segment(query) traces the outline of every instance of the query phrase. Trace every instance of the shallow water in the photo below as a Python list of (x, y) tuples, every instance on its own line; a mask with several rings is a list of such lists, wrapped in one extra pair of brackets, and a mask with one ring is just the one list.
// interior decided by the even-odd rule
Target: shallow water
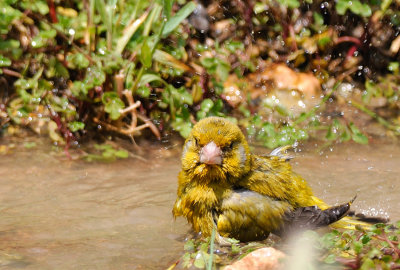
[[(121, 160), (113, 163), (90, 163), (79, 161), (69, 161), (62, 155), (52, 155), (44, 142), (33, 149), (15, 148), (12, 153), (0, 156), (0, 269), (164, 269), (176, 261), (183, 252), (183, 240), (188, 233), (190, 228), (183, 219), (173, 220), (171, 210), (176, 194), (176, 176), (179, 170), (179, 146), (166, 156), (167, 150), (148, 152), (146, 162), (136, 159)], [(311, 145), (304, 147), (310, 150), (298, 152), (292, 163), (296, 171), (305, 177), (318, 195), (331, 204), (348, 201), (356, 194), (359, 194), (353, 209), (371, 214), (388, 215), (393, 220), (400, 219), (400, 203), (398, 178), (400, 174), (400, 148), (399, 144), (375, 142), (367, 146), (352, 144), (346, 144), (327, 149), (321, 154), (316, 152), (317, 146)], [(269, 152), (258, 148), (256, 152)]]

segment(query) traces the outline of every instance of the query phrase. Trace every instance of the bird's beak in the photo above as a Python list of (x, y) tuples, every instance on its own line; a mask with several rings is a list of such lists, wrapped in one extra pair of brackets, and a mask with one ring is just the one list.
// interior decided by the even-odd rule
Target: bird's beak
[(211, 141), (203, 147), (200, 151), (200, 162), (205, 164), (214, 165), (221, 165), (222, 163), (222, 152), (220, 148), (212, 141)]

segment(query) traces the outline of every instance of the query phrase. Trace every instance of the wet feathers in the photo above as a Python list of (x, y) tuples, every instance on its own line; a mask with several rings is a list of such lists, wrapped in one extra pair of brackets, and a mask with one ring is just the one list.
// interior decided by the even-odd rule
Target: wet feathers
[(235, 238), (244, 241), (261, 240), (266, 238), (272, 232), (280, 234), (297, 227), (317, 227), (327, 225), (345, 216), (350, 207), (350, 203), (331, 208), (321, 200), (314, 196), (306, 181), (294, 172), (284, 156), (282, 156), (279, 150), (268, 156), (260, 156), (251, 154), (246, 139), (238, 126), (225, 119), (216, 117), (210, 117), (197, 122), (185, 143), (182, 155), (182, 169), (178, 176), (178, 186), (177, 197), (173, 210), (173, 216), (184, 216), (197, 232), (201, 232), (206, 236), (211, 235), (213, 225), (217, 227), (218, 236)]

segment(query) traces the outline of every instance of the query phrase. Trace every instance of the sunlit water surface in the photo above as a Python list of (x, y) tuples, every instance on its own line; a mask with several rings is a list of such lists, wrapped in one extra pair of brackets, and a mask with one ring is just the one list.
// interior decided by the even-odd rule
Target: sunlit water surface
[[(69, 161), (62, 155), (52, 155), (45, 142), (32, 149), (16, 148), (12, 153), (0, 156), (0, 269), (165, 269), (179, 258), (183, 251), (183, 241), (190, 228), (183, 219), (173, 220), (171, 211), (176, 195), (176, 178), (180, 165), (179, 156), (180, 146), (176, 147), (171, 154), (166, 154), (167, 150), (158, 151), (154, 150), (146, 156), (147, 162), (136, 159), (121, 160), (111, 163), (91, 163), (79, 161)], [(393, 221), (400, 218), (399, 176), (400, 172), (400, 148), (398, 144), (377, 142), (366, 146), (346, 144), (319, 152), (312, 143), (303, 149), (292, 162), (295, 170), (306, 178), (316, 193), (330, 204), (345, 202), (357, 194), (353, 209), (372, 215), (389, 216)], [(256, 152), (269, 152), (258, 148)]]

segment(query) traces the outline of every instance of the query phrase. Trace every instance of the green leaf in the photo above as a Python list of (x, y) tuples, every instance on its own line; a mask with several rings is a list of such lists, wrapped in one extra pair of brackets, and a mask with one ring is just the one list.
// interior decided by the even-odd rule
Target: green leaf
[(40, 35), (36, 35), (38, 36), (33, 37), (31, 43), (32, 48), (40, 48), (45, 46), (45, 41)]
[(121, 54), (129, 41), (136, 32), (141, 25), (143, 24), (146, 19), (148, 15), (147, 11), (146, 13), (143, 13), (141, 17), (136, 20), (131, 20), (131, 23), (128, 25), (126, 27), (123, 31), (123, 34), (117, 41), (116, 49), (115, 50), (117, 55)]
[(232, 245), (231, 248), (232, 255), (233, 254), (239, 254), (240, 252), (240, 246), (236, 245)]
[(338, 14), (340, 15), (344, 15), (349, 7), (349, 2), (346, 0), (338, 0), (336, 3), (335, 7)]
[(333, 232), (329, 232), (331, 233), (327, 233), (320, 238), (319, 241), (320, 244), (323, 248), (328, 249), (332, 248), (335, 244), (335, 240), (336, 234)]
[[(164, 91), (163, 93), (170, 93), (170, 98), (171, 96), (175, 104), (176, 105), (180, 106), (184, 104), (192, 105), (193, 103), (193, 99), (191, 94), (187, 91), (185, 87), (176, 88), (171, 85), (168, 85)], [(166, 97), (167, 99), (169, 98), (167, 97)]]
[(1, 0), (0, 2), (0, 11), (1, 9), (0, 18), (0, 35), (3, 34), (5, 35), (13, 28), (9, 26), (11, 26), (12, 22), (17, 20), (21, 17), (22, 13), (18, 10), (11, 7), (11, 4), (4, 4)]
[(170, 54), (164, 51), (156, 49), (154, 52), (153, 57), (154, 60), (162, 64), (172, 67), (172, 68), (181, 70), (185, 71), (189, 71), (191, 69), (188, 66)]
[(370, 236), (365, 234), (365, 235), (362, 236), (360, 240), (361, 240), (361, 241), (364, 245), (368, 243), (371, 239), (371, 237)]
[(330, 125), (328, 129), (328, 131), (325, 137), (325, 138), (329, 140), (333, 140), (337, 139), (338, 135), (338, 131), (336, 129), (333, 125)]
[(239, 41), (230, 41), (226, 43), (225, 46), (231, 53), (235, 53), (238, 50), (244, 50), (244, 46), (243, 42)]
[(10, 59), (2, 55), (0, 55), (0, 67), (11, 66), (12, 62)]
[(168, 19), (171, 17), (172, 5), (173, 7), (174, 0), (163, 0), (163, 9), (164, 7), (163, 12), (164, 16)]
[(41, 15), (45, 15), (49, 13), (49, 11), (48, 4), (46, 2), (42, 1), (33, 1), (33, 6), (32, 4), (33, 9), (31, 10), (38, 11)]
[(20, 42), (18, 40), (10, 39), (8, 40), (0, 40), (0, 51), (4, 52), (11, 49), (16, 49), (20, 47)]
[(121, 149), (122, 150), (115, 151), (115, 153), (114, 153), (116, 157), (121, 158), (128, 158), (129, 156), (129, 152), (125, 150)]
[(204, 255), (206, 254), (204, 253), (200, 251), (199, 251), (194, 262), (194, 266), (200, 269), (204, 269), (205, 267), (205, 265), (206, 259)]
[(94, 146), (96, 150), (105, 150), (112, 149), (112, 146), (108, 144), (100, 144), (102, 145), (98, 144), (95, 144)]
[(298, 0), (282, 0), (281, 3), (285, 6), (291, 8), (297, 8), (301, 5), (300, 4)]
[(147, 73), (149, 74), (146, 74), (142, 75), (141, 79), (139, 83), (140, 86), (144, 86), (149, 83), (155, 81), (159, 81), (165, 85), (167, 84), (160, 76), (153, 74)]
[(335, 6), (336, 10), (339, 15), (344, 15), (349, 8), (352, 13), (353, 13), (357, 15), (360, 15), (364, 17), (368, 17), (372, 15), (372, 11), (368, 3), (362, 4), (360, 1), (356, 0), (338, 0)]
[(355, 250), (356, 254), (359, 254), (360, 253), (362, 248), (363, 248), (363, 244), (362, 243), (358, 241), (354, 241), (353, 243), (354, 247), (354, 252)]
[(71, 93), (72, 91), (73, 96), (80, 98), (85, 98), (87, 96), (88, 92), (88, 87), (87, 89), (86, 84), (80, 81), (74, 81), (71, 88)]
[(360, 1), (356, 0), (352, 0), (350, 5), (349, 6), (350, 11), (351, 11), (355, 14), (360, 15), (364, 17), (368, 17), (371, 16), (372, 12), (371, 9), (368, 4), (362, 4)]
[(204, 111), (198, 111), (196, 114), (197, 119), (199, 120), (203, 119), (207, 117), (207, 113)]
[(142, 86), (138, 88), (136, 92), (136, 94), (137, 94), (142, 97), (144, 98), (148, 98), (150, 95), (150, 89), (146, 86)]
[[(391, 62), (388, 66), (388, 70), (395, 74), (397, 74), (399, 71), (399, 67), (400, 63), (398, 62)], [(0, 64), (1, 66), (1, 62)]]
[(194, 240), (192, 239), (191, 239), (187, 241), (184, 246), (184, 250), (187, 251), (191, 252), (195, 250)]
[(140, 54), (140, 58), (141, 62), (145, 68), (150, 68), (152, 64), (152, 51), (148, 43), (148, 40), (145, 40), (141, 47)]
[(186, 108), (182, 106), (179, 111), (179, 114), (176, 115), (176, 119), (172, 122), (171, 126), (177, 131), (179, 132), (182, 137), (187, 138), (189, 135), (192, 129), (192, 124), (190, 120), (190, 114), (187, 108)]
[(107, 28), (108, 28), (110, 24), (111, 24), (109, 15), (107, 11), (107, 6), (104, 0), (94, 0), (95, 2), (95, 6), (100, 15), (101, 18), (103, 23), (104, 23)]
[(340, 136), (340, 140), (343, 142), (349, 141), (351, 138), (351, 136), (349, 132), (347, 131), (349, 130), (344, 130), (341, 134)]
[(57, 33), (55, 29), (52, 29), (48, 30), (44, 30), (40, 31), (39, 35), (43, 38), (46, 39), (52, 39), (56, 37)]
[(84, 82), (85, 83), (87, 88), (93, 88), (93, 87), (102, 85), (105, 82), (106, 76), (101, 67), (95, 66), (91, 66), (87, 68), (87, 72), (85, 77)]
[(113, 120), (117, 120), (120, 116), (121, 114), (120, 112), (125, 106), (124, 102), (120, 99), (117, 93), (113, 92), (107, 92), (103, 94), (102, 101), (105, 106), (105, 111), (110, 114), (110, 118)]
[(69, 67), (76, 68), (76, 67), (80, 69), (86, 68), (88, 67), (90, 63), (89, 61), (83, 54), (79, 53), (74, 53), (76, 54), (72, 54), (68, 55), (66, 59), (69, 64), (71, 64), (71, 66)]
[(317, 12), (314, 12), (313, 15), (313, 17), (315, 24), (320, 25), (320, 26), (324, 24), (324, 20), (322, 15)]
[(214, 102), (210, 99), (204, 99), (201, 104), (200, 106), (200, 110), (205, 112), (209, 112), (212, 107), (214, 106)]
[(25, 141), (24, 146), (26, 149), (30, 149), (36, 147), (37, 146), (35, 142), (26, 142)]
[(163, 30), (162, 35), (164, 37), (168, 36), (179, 24), (195, 10), (196, 6), (197, 5), (193, 2), (189, 2), (184, 6), (172, 17), (167, 21)]
[(377, 269), (375, 264), (373, 260), (369, 258), (365, 258), (367, 259), (364, 259), (362, 264), (360, 268), (358, 269), (363, 270)]
[(384, 12), (388, 9), (392, 2), (392, 0), (383, 0), (382, 2), (381, 0), (381, 4), (380, 7), (383, 12)]
[(354, 141), (361, 144), (368, 144), (368, 138), (354, 125), (355, 124), (351, 122), (349, 125), (349, 127), (352, 133), (351, 135), (353, 140)]
[(201, 59), (201, 64), (206, 68), (209, 73), (214, 74), (222, 81), (225, 81), (229, 75), (230, 67), (229, 63), (226, 62), (221, 59), (217, 58), (205, 58)]
[(63, 138), (59, 133), (59, 131), (57, 123), (51, 120), (51, 121), (48, 122), (48, 127), (49, 137), (55, 142), (64, 143), (64, 139)]
[(324, 260), (324, 262), (328, 264), (332, 264), (336, 262), (336, 256), (333, 254), (331, 254), (327, 256)]
[(68, 126), (71, 132), (75, 132), (79, 130), (83, 130), (85, 126), (86, 125), (82, 122), (77, 121), (73, 121), (73, 122), (68, 123)]

